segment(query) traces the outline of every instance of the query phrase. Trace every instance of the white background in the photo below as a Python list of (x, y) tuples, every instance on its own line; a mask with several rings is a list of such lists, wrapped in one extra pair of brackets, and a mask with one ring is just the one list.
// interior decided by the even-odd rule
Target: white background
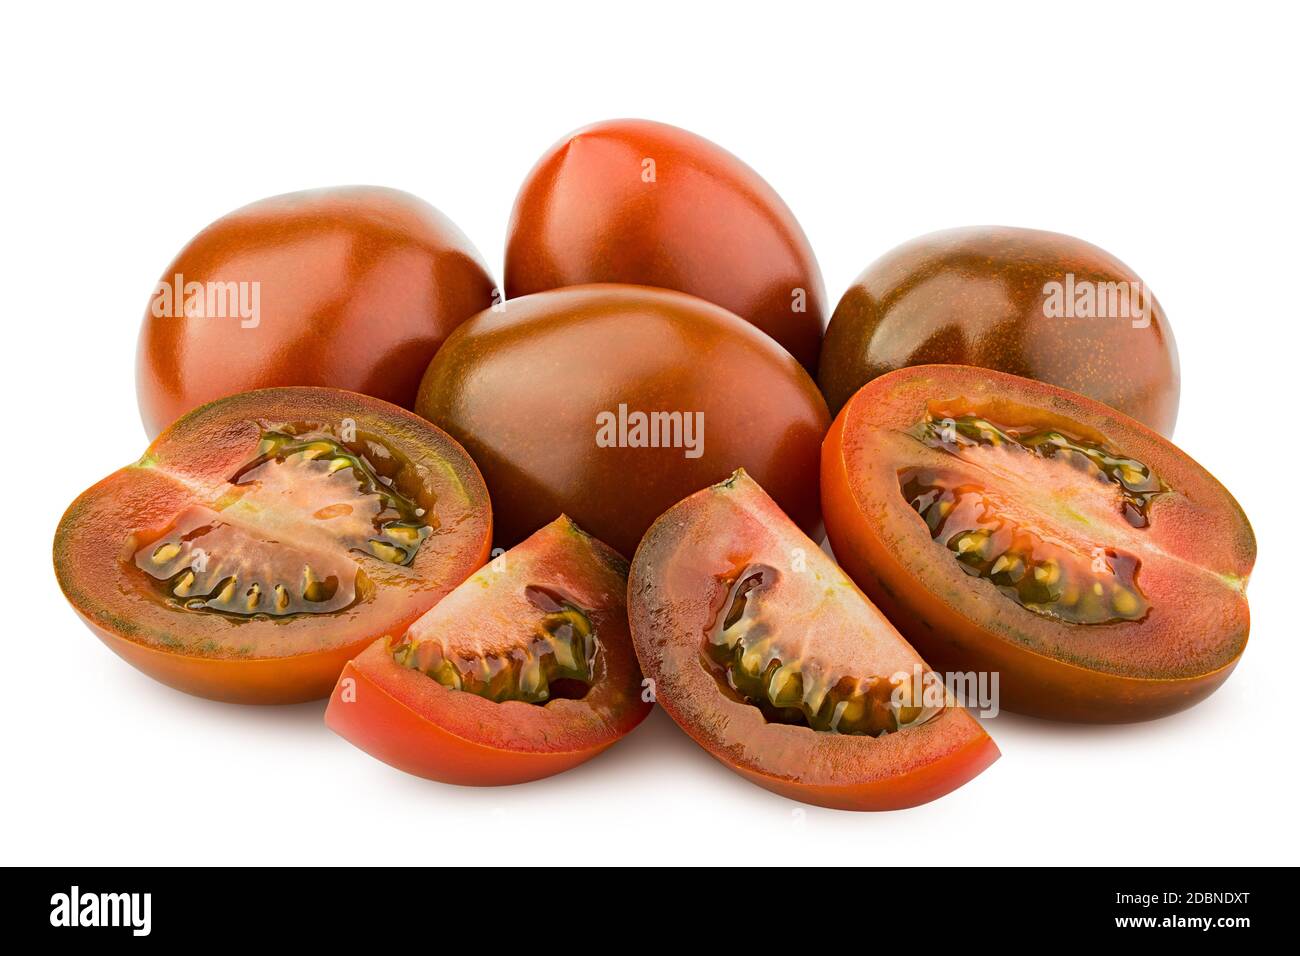
[[(1296, 524), (1297, 292), (1296, 14), (1233, 2), (1212, 13), (1189, 4), (1080, 3), (1071, 13), (1038, 5), (718, 4), (656, 3), (434, 8), (220, 3), (184, 14), (172, 3), (133, 13), (121, 5), (6, 5), (3, 28), (3, 193), (5, 513), (0, 853), (6, 863), (741, 862), (776, 865), (846, 862), (908, 866), (925, 862), (1078, 864), (1299, 862), (1295, 820)], [(50, 541), (62, 510), (82, 489), (144, 451), (132, 376), (136, 330), (155, 279), (181, 245), (208, 221), (253, 199), (294, 189), (359, 182), (399, 186), (433, 202), (468, 232), (499, 274), (507, 218), (517, 186), (541, 152), (573, 127), (617, 115), (660, 119), (705, 135), (756, 167), (794, 209), (818, 254), (832, 302), (867, 263), (900, 241), (939, 228), (984, 222), (1045, 228), (1088, 238), (1131, 264), (1159, 296), (1176, 332), (1184, 378), (1177, 442), (1233, 490), (1255, 523), (1260, 561), (1249, 591), (1255, 627), (1242, 663), (1223, 689), (1194, 710), (1150, 724), (1115, 727), (1064, 726), (1006, 715), (989, 722), (1004, 757), (963, 789), (920, 809), (872, 816), (806, 808), (753, 787), (701, 752), (660, 712), (602, 758), (548, 781), (499, 790), (462, 789), (421, 781), (386, 767), (324, 730), (321, 704), (263, 709), (204, 702), (154, 683), (111, 655), (64, 605), (49, 564)]]

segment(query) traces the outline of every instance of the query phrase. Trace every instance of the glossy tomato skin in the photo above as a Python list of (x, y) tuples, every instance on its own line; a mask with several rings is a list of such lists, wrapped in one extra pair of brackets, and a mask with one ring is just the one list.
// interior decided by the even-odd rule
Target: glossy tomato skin
[(975, 777), (999, 758), (999, 750), (977, 721), (961, 706), (943, 707), (926, 721), (878, 737), (815, 730), (806, 725), (770, 722), (757, 706), (724, 690), (719, 677), (707, 670), (705, 644), (723, 611), (731, 581), (738, 569), (762, 565), (774, 569), (776, 581), (768, 593), (750, 599), (771, 602), (757, 611), (766, 654), (782, 662), (781, 670), (815, 660), (815, 670), (888, 676), (926, 666), (885, 618), (811, 540), (803, 535), (743, 470), (721, 483), (696, 493), (666, 512), (646, 534), (631, 565), (628, 593), (629, 617), (637, 656), (660, 704), (688, 735), (720, 762), (758, 785), (793, 800), (829, 808), (864, 811), (904, 809), (938, 799)]
[[(1074, 237), (1043, 231), (1005, 227), (968, 227), (928, 234), (903, 244), (868, 266), (841, 298), (827, 331), (817, 379), (834, 415), (863, 384), (900, 367), (947, 363), (978, 366), (1035, 379), (1083, 394), (1119, 410), (1166, 436), (1173, 434), (1178, 409), (1180, 378), (1176, 342), (1164, 311), (1145, 285), (1139, 285), (1150, 315), (1131, 304), (1126, 317), (1087, 317), (1085, 289), (1101, 290), (1106, 283), (1142, 283), (1136, 273), (1106, 251)], [(1107, 312), (1124, 313), (1123, 302), (1107, 300)]]
[[(261, 200), (218, 219), (193, 238), (164, 271), (144, 315), (137, 348), (137, 390), (142, 419), (151, 438), (184, 413), (213, 399), (258, 388), (300, 385), (335, 387), (365, 393), (410, 409), (424, 368), (438, 347), (463, 319), (493, 303), (494, 282), (474, 246), (449, 219), (420, 199), (395, 189), (358, 186), (298, 192)], [(175, 290), (178, 275), (183, 283), (242, 283), (242, 309), (213, 300), (216, 316), (190, 317), (164, 287)]]
[[(1166, 440), (1138, 422), (1081, 395), (1014, 376), (967, 367), (923, 366), (893, 372), (867, 385), (841, 410), (824, 442), (822, 464), (822, 500), (828, 535), (838, 562), (935, 668), (951, 672), (986, 671), (1000, 673), (1001, 708), (1044, 718), (1093, 723), (1115, 723), (1152, 719), (1182, 710), (1206, 698), (1228, 678), (1244, 651), (1250, 625), (1244, 591), (1255, 559), (1255, 538), (1241, 507), (1212, 476)], [(1148, 592), (1153, 607), (1141, 621), (1090, 625), (1066, 624), (1037, 615), (999, 594), (987, 581), (964, 574), (899, 492), (898, 473), (933, 459), (903, 429), (924, 414), (928, 404), (958, 396), (977, 405), (1008, 409), (1025, 424), (1036, 414), (1056, 426), (1093, 434), (1155, 469), (1171, 490), (1151, 501), (1149, 528), (1128, 529), (1117, 516), (1118, 540), (1144, 560), (1136, 582)], [(1095, 529), (1106, 527), (1107, 498), (1096, 490), (1063, 502)], [(1045, 500), (1055, 493), (1050, 479), (1039, 482)], [(1176, 556), (1162, 562), (1161, 551)]]
[(452, 643), (471, 632), (499, 652), (528, 639), (528, 604), (520, 598), (526, 587), (541, 587), (570, 596), (592, 619), (599, 644), (594, 682), (580, 699), (551, 699), (543, 705), (515, 700), (496, 702), (466, 691), (449, 689), (423, 673), (395, 663), (390, 639), (379, 639), (346, 666), (331, 697), (325, 719), (331, 729), (371, 755), (405, 772), (446, 783), (485, 786), (523, 783), (562, 772), (596, 756), (634, 729), (650, 711), (628, 634), (625, 605), (627, 561), (562, 516), (476, 574), (413, 625), (410, 635)]
[[(819, 444), (830, 421), (822, 398), (802, 367), (771, 339), (719, 307), (682, 293), (636, 286), (598, 285), (562, 289), (519, 298), (469, 319), (430, 363), (415, 409), (461, 442), (479, 464), (491, 490), (499, 545), (513, 545), (559, 513), (570, 514), (585, 530), (630, 556), (648, 525), (673, 503), (743, 467), (759, 478), (802, 529), (819, 535), (817, 479)], [(620, 427), (620, 405), (626, 413), (677, 413), (703, 437), (696, 449), (687, 448), (684, 429), (678, 447), (636, 447), (635, 423)]]
[(611, 282), (656, 286), (686, 292), (723, 306), (774, 337), (814, 374), (825, 321), (826, 297), (821, 274), (808, 240), (790, 210), (771, 187), (739, 159), (705, 139), (670, 125), (626, 118), (598, 123), (573, 132), (551, 148), (531, 171), (517, 195), (508, 234), (505, 271), (506, 295), (511, 298), (564, 286)]
[[(380, 634), (407, 626), (486, 561), (491, 545), (491, 513), (486, 487), (468, 455), (449, 437), (413, 413), (367, 396), (331, 389), (296, 387), (263, 390), (232, 396), (200, 407), (164, 430), (137, 462), (113, 473), (77, 497), (60, 521), (53, 547), (54, 569), (64, 595), (87, 626), (116, 654), (152, 678), (184, 692), (226, 702), (260, 704), (296, 703), (326, 697), (345, 663)], [(282, 423), (350, 421), (363, 435), (378, 437), (392, 451), (416, 463), (430, 501), (430, 518), (443, 532), (427, 539), (408, 566), (387, 566), (366, 558), (357, 560), (370, 582), (356, 603), (335, 613), (298, 615), (277, 619), (183, 610), (168, 603), (132, 561), (133, 552), (190, 506), (219, 497), (237, 471), (257, 452), (265, 427)], [(274, 551), (249, 554), (251, 571)], [(212, 562), (218, 566), (226, 557), (213, 553)]]

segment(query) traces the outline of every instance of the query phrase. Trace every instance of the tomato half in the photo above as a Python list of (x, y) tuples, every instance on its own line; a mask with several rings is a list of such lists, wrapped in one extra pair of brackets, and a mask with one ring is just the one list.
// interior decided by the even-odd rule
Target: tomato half
[(906, 808), (940, 797), (974, 777), (996, 759), (999, 751), (977, 721), (944, 692), (927, 699), (931, 673), (918, 655), (837, 566), (785, 516), (771, 498), (743, 471), (674, 505), (648, 531), (632, 563), (629, 584), (629, 615), (637, 656), (661, 706), (713, 757), (761, 786), (795, 800), (840, 809), (878, 810)]
[(823, 448), (822, 494), (829, 537), (839, 562), (933, 665), (948, 670), (1000, 671), (1002, 707), (1040, 716), (1081, 721), (1128, 721), (1165, 715), (1203, 699), (1226, 679), (1245, 648), (1250, 622), (1244, 590), (1256, 556), (1254, 535), (1239, 505), (1213, 477), (1172, 444), (1134, 420), (1088, 398), (1024, 378), (963, 366), (921, 366), (885, 375), (860, 390), (838, 415)]
[(63, 515), (54, 540), (54, 565), (63, 592), (83, 620), (111, 649), (145, 673), (180, 690), (221, 700), (252, 703), (288, 703), (326, 696), (347, 659), (379, 635), (402, 630), (487, 560), (492, 524), (486, 487), (472, 460), (454, 440), (418, 416), (373, 398), (338, 390), (301, 387), (260, 390), (212, 402), (183, 417), (160, 436), (137, 462), (116, 472), (83, 493)]
[(380, 187), (346, 187), (293, 193), (261, 200), (220, 218), (194, 237), (163, 272), (142, 322), (137, 352), (137, 389), (142, 418), (150, 438), (183, 414), (206, 402), (235, 393), (275, 386), (327, 386), (365, 393), (410, 408), (425, 366), (447, 336), (462, 320), (493, 303), (495, 287), (486, 265), (465, 235), (436, 209), (408, 193)]
[(821, 273), (807, 239), (789, 208), (762, 178), (728, 151), (692, 133), (660, 123), (622, 118), (581, 128), (553, 146), (530, 172), (515, 201), (507, 239), (505, 281), (508, 298), (585, 283), (626, 283), (662, 287), (692, 294), (726, 308), (771, 335), (814, 374), (825, 321), (826, 299)]
[(492, 494), (499, 545), (513, 545), (562, 512), (628, 557), (651, 522), (676, 501), (743, 466), (756, 475), (803, 529), (820, 533), (817, 476), (821, 442), (830, 419), (817, 388), (797, 362), (768, 337), (722, 308), (686, 294), (639, 286), (599, 285), (568, 288), (515, 299), (472, 318), (453, 334), (429, 366), (415, 408), (462, 443), (482, 469)]
[(454, 784), (499, 785), (519, 783), (555, 774), (592, 758), (631, 731), (647, 715), (650, 704), (642, 699), (641, 675), (631, 648), (626, 615), (626, 560), (561, 516), (480, 570), (408, 628), (376, 641), (344, 669), (326, 712), (326, 724), (353, 744), (397, 768), (419, 776)]
[(1155, 295), (1128, 266), (1102, 249), (1074, 237), (1037, 230), (1002, 227), (970, 227), (927, 234), (895, 248), (867, 267), (840, 299), (826, 333), (818, 379), (833, 414), (866, 382), (901, 367), (940, 363), (974, 365), (1044, 381), (1100, 400), (1168, 436), (1173, 433), (1179, 402), (1180, 380), (1178, 354), (1171, 326)]

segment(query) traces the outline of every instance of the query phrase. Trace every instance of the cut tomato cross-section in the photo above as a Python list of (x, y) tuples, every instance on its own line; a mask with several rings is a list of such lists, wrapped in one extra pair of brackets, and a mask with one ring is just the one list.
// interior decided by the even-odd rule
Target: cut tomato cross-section
[(86, 492), (68, 509), (55, 536), (54, 559), (59, 582), (74, 608), (109, 647), (151, 676), (188, 692), (230, 701), (276, 703), (318, 698), (327, 694), (347, 658), (380, 634), (402, 629), (485, 562), (490, 544), (491, 520), (486, 488), (471, 458), (446, 434), (413, 414), (378, 400), (332, 389), (284, 388), (245, 393), (200, 407), (163, 432), (138, 462), (116, 472)]
[(920, 366), (883, 375), (863, 388), (843, 407), (822, 447), (822, 496), (827, 528), (837, 559), (931, 663), (948, 670), (999, 671), (1002, 707), (1045, 717), (1098, 722), (1136, 720), (1171, 713), (1204, 698), (1225, 680), (1244, 650), (1250, 623), (1244, 589), (1255, 559), (1254, 533), (1237, 503), (1215, 479), (1172, 444), (1134, 420), (1079, 394), (1011, 375), (963, 366)]

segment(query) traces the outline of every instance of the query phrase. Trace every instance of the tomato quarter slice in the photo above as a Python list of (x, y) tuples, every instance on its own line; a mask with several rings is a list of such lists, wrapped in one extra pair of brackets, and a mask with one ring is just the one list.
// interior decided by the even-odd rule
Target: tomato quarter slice
[(448, 783), (478, 785), (515, 784), (555, 774), (592, 758), (632, 730), (647, 715), (650, 704), (642, 698), (641, 675), (631, 648), (626, 615), (626, 561), (610, 548), (586, 534), (566, 517), (560, 517), (481, 569), (407, 629), (377, 640), (344, 669), (326, 711), (326, 724), (361, 749), (405, 772)]
[(767, 789), (803, 802), (852, 810), (900, 809), (933, 800), (971, 779), (996, 759), (998, 750), (978, 722), (944, 693), (933, 703), (912, 689), (930, 673), (925, 663), (843, 572), (778, 507), (742, 469), (726, 480), (686, 499), (665, 513), (649, 530), (633, 560), (629, 586), (629, 612), (635, 648), (645, 674), (653, 682), (658, 702), (691, 737), (721, 762)]
[(347, 659), (379, 635), (404, 628), (487, 560), (492, 524), (486, 486), (469, 456), (450, 437), (416, 415), (376, 399), (328, 388), (264, 389), (219, 400), (189, 413), (161, 435), (138, 462), (112, 474), (78, 498), (61, 520), (54, 543), (55, 570), (68, 601), (111, 649), (153, 677), (190, 693), (237, 702), (283, 703), (324, 697)]
[(822, 493), (829, 537), (839, 562), (933, 664), (947, 670), (995, 670), (1001, 673), (1002, 707), (1041, 716), (1086, 721), (1126, 721), (1159, 716), (1196, 703), (1225, 680), (1244, 650), (1250, 624), (1244, 589), (1256, 556), (1253, 532), (1235, 499), (1201, 467), (1149, 428), (1091, 399), (1028, 379), (966, 366), (921, 366), (885, 375), (862, 388), (843, 408), (823, 446)]

